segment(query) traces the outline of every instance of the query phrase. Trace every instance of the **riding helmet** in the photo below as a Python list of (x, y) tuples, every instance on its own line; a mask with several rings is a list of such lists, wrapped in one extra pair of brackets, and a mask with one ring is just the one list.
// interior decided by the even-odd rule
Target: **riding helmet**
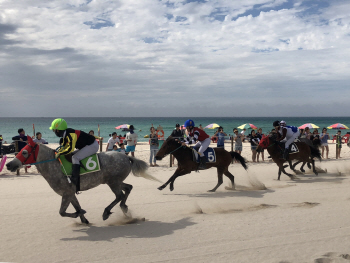
[(52, 123), (50, 128), (48, 129), (53, 130), (66, 130), (68, 128), (67, 123), (64, 119), (60, 118), (56, 119), (52, 122)]
[(273, 122), (273, 127), (280, 126), (280, 121), (277, 120)]
[(184, 123), (184, 126), (185, 128), (193, 126), (192, 127), (196, 126), (195, 125), (195, 124), (193, 120), (189, 119)]

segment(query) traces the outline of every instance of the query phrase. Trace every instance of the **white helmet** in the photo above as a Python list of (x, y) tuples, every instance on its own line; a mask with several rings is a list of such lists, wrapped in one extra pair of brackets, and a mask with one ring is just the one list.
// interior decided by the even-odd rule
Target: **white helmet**
[(287, 126), (286, 125), (286, 122), (283, 120), (280, 121), (280, 126), (283, 127)]

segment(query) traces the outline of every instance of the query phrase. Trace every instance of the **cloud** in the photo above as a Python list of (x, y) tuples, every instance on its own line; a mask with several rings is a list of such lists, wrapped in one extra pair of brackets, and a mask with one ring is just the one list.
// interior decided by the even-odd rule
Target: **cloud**
[[(0, 12), (0, 109), (3, 116), (23, 116), (24, 111), (35, 116), (188, 116), (230, 116), (238, 110), (245, 116), (287, 114), (324, 116), (330, 114), (345, 115), (346, 99), (350, 94), (348, 87), (350, 22), (348, 1), (304, 1), (276, 0), (216, 1), (151, 0), (119, 1), (101, 0), (32, 1), (28, 2), (4, 0)], [(20, 105), (13, 111), (13, 104), (19, 101)], [(301, 106), (311, 110), (300, 110)], [(273, 105), (279, 105), (277, 110)]]

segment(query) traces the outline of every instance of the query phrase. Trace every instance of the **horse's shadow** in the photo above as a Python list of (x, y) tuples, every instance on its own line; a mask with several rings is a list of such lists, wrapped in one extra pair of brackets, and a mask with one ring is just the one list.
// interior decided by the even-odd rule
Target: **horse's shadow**
[[(327, 177), (322, 176), (323, 175), (313, 176), (308, 174), (302, 175), (297, 175), (299, 179), (291, 181), (291, 183), (295, 184), (296, 183), (315, 183), (319, 182), (332, 183), (342, 183), (343, 180), (346, 179), (345, 177), (336, 175), (337, 174), (329, 174), (328, 172)], [(329, 176), (335, 176), (333, 177), (328, 177)]]
[(175, 195), (193, 197), (213, 198), (219, 198), (236, 197), (240, 196), (241, 197), (260, 198), (261, 198), (266, 194), (275, 192), (276, 191), (270, 189), (260, 190), (252, 190), (246, 189), (248, 190), (236, 190), (224, 192), (217, 192), (213, 193), (209, 192), (208, 193), (190, 194), (164, 194), (167, 195)]
[(69, 238), (62, 238), (61, 241), (107, 241), (112, 242), (112, 239), (119, 238), (155, 238), (170, 235), (174, 233), (175, 231), (189, 227), (197, 223), (191, 222), (189, 217), (170, 223), (163, 222), (157, 221), (144, 221), (133, 224), (114, 226), (96, 226), (90, 225), (81, 229), (74, 230), (74, 232), (83, 234), (81, 236)]

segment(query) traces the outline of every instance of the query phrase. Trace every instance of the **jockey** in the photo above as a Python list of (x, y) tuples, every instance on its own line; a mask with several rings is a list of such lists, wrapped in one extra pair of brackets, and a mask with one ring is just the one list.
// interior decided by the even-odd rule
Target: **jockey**
[(95, 139), (95, 137), (82, 131), (69, 128), (67, 128), (67, 124), (64, 119), (58, 118), (53, 121), (50, 128), (57, 136), (63, 138), (59, 141), (62, 147), (58, 150), (58, 152), (55, 156), (56, 160), (61, 155), (66, 155), (73, 152), (75, 149), (79, 149), (73, 153), (72, 158), (72, 174), (71, 178), (72, 182), (76, 185), (76, 192), (80, 191), (80, 161), (85, 158), (97, 152), (99, 148), (99, 144)]
[(193, 126), (195, 126), (195, 125), (193, 121), (189, 119), (184, 124), (184, 126), (188, 132), (188, 136), (182, 144), (185, 145), (190, 145), (193, 143), (195, 143), (194, 147), (198, 146), (200, 147), (198, 151), (198, 152), (200, 156), (200, 163), (199, 168), (202, 169), (206, 169), (206, 160), (204, 154), (203, 154), (210, 144), (210, 140), (209, 135), (208, 135), (201, 129)]
[(280, 122), (281, 121), (276, 121), (274, 122), (273, 123), (273, 127), (274, 126), (279, 138), (276, 140), (279, 141), (285, 140), (285, 149), (283, 155), (283, 159), (287, 160), (289, 153), (289, 147), (291, 143), (293, 143), (296, 138), (298, 138), (299, 134), (299, 131), (297, 127), (293, 126), (286, 126)]

